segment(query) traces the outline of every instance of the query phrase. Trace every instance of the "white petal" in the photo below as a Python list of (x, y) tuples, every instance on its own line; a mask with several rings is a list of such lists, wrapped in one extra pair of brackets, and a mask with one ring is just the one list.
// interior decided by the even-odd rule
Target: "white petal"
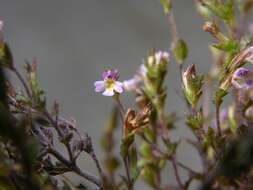
[(114, 95), (114, 91), (112, 90), (106, 89), (102, 94), (105, 96), (113, 96)]
[(133, 91), (137, 89), (139, 84), (140, 84), (141, 80), (139, 76), (138, 77), (137, 75), (132, 78), (133, 79), (125, 80), (123, 83), (124, 89), (127, 91)]
[(2, 20), (0, 20), (0, 31), (4, 30), (3, 29), (3, 26), (4, 24)]
[(95, 89), (96, 92), (101, 92), (105, 90), (105, 86), (104, 81), (97, 81), (94, 83)]
[(121, 82), (115, 81), (114, 88), (115, 91), (119, 93), (122, 93), (123, 91), (123, 83)]
[(139, 68), (138, 73), (141, 77), (145, 77), (147, 73), (147, 69), (145, 65), (143, 64), (141, 64)]

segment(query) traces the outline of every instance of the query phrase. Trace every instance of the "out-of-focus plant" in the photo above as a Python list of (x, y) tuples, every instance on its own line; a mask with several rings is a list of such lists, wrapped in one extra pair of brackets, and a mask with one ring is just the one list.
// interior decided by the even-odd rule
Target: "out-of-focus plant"
[[(77, 189), (86, 189), (88, 185), (101, 190), (134, 190), (136, 182), (142, 180), (153, 190), (189, 190), (193, 181), (198, 181), (200, 185), (199, 189), (237, 189), (244, 190), (253, 188), (253, 90), (253, 72), (248, 65), (253, 64), (253, 41), (252, 24), (247, 27), (247, 18), (253, 5), (253, 0), (195, 0), (196, 10), (203, 19), (202, 29), (210, 34), (214, 40), (213, 44), (208, 44), (213, 61), (210, 71), (202, 75), (195, 64), (187, 66), (188, 46), (178, 32), (173, 11), (173, 0), (160, 0), (161, 7), (168, 22), (171, 33), (170, 49), (164, 51), (150, 50), (133, 77), (127, 80), (120, 81), (119, 71), (112, 69), (108, 69), (103, 72), (100, 80), (94, 82), (94, 90), (115, 101), (115, 105), (105, 127), (101, 140), (101, 144), (104, 155), (100, 162), (95, 153), (91, 138), (87, 133), (82, 133), (77, 129), (75, 119), (67, 119), (61, 116), (58, 103), (53, 103), (52, 110), (48, 109), (45, 93), (39, 84), (37, 73), (37, 65), (35, 61), (25, 63), (25, 76), (21, 74), (13, 60), (11, 51), (3, 36), (3, 23), (0, 21), (0, 89), (0, 127), (0, 189), (6, 190), (19, 189), (43, 189), (47, 190), (56, 189), (72, 190)], [(165, 110), (166, 99), (170, 92), (166, 86), (166, 76), (169, 64), (177, 64), (179, 72), (178, 77), (181, 82), (181, 95), (186, 106), (185, 114), (169, 113)], [(177, 156), (177, 151), (181, 141), (185, 141), (196, 149), (202, 162), (202, 169), (198, 171), (178, 161)], [(178, 128), (178, 120), (182, 120), (194, 135), (195, 139), (186, 139), (172, 140), (172, 131)], [(94, 162), (97, 169), (96, 175), (90, 173), (80, 166), (78, 159), (82, 153), (86, 153)], [(18, 91), (4, 75), (5, 69), (14, 73), (22, 85), (24, 91)], [(133, 92), (135, 96), (135, 107), (128, 107), (121, 102), (121, 95)], [(162, 177), (162, 172), (169, 163), (176, 181), (171, 184)], [(85, 180), (80, 184), (74, 184), (62, 174), (69, 172), (75, 173)], [(67, 156), (58, 150), (60, 144), (66, 148)], [(182, 178), (181, 170), (187, 171), (189, 176)], [(115, 138), (119, 128), (121, 132), (119, 137)], [(223, 103), (226, 98), (230, 105)], [(121, 146), (116, 146), (118, 138)]]

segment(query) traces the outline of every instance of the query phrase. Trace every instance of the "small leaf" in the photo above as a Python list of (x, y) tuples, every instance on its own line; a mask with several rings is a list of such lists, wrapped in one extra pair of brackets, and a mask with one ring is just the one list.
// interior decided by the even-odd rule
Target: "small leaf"
[(1, 65), (7, 67), (12, 68), (13, 66), (13, 59), (11, 51), (7, 43), (3, 42), (0, 42), (0, 61)]
[(222, 42), (218, 44), (214, 44), (213, 47), (214, 47), (221, 50), (228, 52), (234, 52), (238, 50), (238, 43), (234, 41), (228, 40), (229, 41)]
[(164, 12), (165, 14), (169, 14), (169, 13), (171, 9), (171, 4), (170, 0), (160, 0), (160, 2), (163, 7)]
[(179, 40), (175, 42), (172, 46), (172, 50), (176, 60), (179, 64), (182, 64), (183, 62), (186, 58), (188, 54), (188, 49), (186, 44), (184, 40), (180, 39)]
[(153, 169), (151, 169), (153, 168), (148, 166), (146, 167), (143, 169), (142, 168), (141, 175), (142, 177), (145, 182), (152, 187), (155, 187), (155, 173)]
[(124, 158), (128, 155), (129, 148), (132, 144), (134, 141), (134, 135), (135, 134), (131, 133), (125, 137), (121, 140), (120, 153), (123, 159)]
[(222, 103), (223, 99), (223, 97), (227, 95), (228, 92), (226, 90), (219, 88), (216, 92), (215, 94), (214, 101), (217, 106), (218, 106)]

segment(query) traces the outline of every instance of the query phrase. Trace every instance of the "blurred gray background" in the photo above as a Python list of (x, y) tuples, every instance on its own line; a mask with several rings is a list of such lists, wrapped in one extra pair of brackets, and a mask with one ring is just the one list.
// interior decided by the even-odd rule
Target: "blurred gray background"
[[(56, 100), (60, 103), (62, 115), (67, 117), (72, 116), (76, 118), (80, 131), (87, 131), (93, 139), (96, 151), (101, 156), (99, 141), (105, 122), (112, 108), (112, 100), (94, 92), (93, 82), (99, 79), (102, 71), (108, 68), (117, 68), (120, 72), (122, 80), (131, 78), (149, 49), (153, 48), (168, 51), (170, 39), (168, 22), (163, 12), (158, 0), (47, 0), (40, 1), (36, 0), (0, 0), (0, 19), (5, 21), (4, 34), (13, 51), (16, 63), (21, 70), (24, 60), (37, 59), (41, 85), (47, 94), (49, 104)], [(175, 17), (177, 22), (179, 35), (184, 38), (190, 49), (187, 64), (196, 63), (199, 71), (204, 72), (210, 67), (210, 57), (207, 44), (212, 40), (209, 35), (201, 30), (203, 22), (195, 10), (193, 0), (176, 0), (173, 2)], [(174, 61), (169, 64), (169, 72), (166, 80), (168, 87), (168, 96), (167, 109), (170, 112), (175, 110), (184, 115), (185, 107), (178, 93), (180, 89), (179, 74)], [(200, 169), (201, 167), (197, 154), (189, 145), (182, 143), (178, 153), (179, 160), (196, 169)], [(175, 138), (186, 136), (192, 136), (190, 132), (180, 125), (178, 130), (175, 134)], [(93, 163), (83, 155), (82, 166), (90, 171), (95, 171)], [(124, 92), (123, 100), (126, 107), (132, 106), (133, 96)], [(165, 170), (164, 179), (170, 181), (174, 181), (173, 172), (169, 166)], [(136, 189), (149, 189), (140, 183)], [(73, 178), (76, 183), (80, 182), (80, 178)], [(187, 176), (181, 171), (182, 178)]]

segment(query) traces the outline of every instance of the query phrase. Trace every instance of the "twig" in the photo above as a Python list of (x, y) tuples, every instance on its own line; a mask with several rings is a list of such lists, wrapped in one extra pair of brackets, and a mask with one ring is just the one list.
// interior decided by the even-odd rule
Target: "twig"
[(118, 105), (120, 111), (120, 115), (122, 122), (123, 125), (124, 123), (124, 117), (125, 111), (124, 107), (119, 98), (117, 94), (114, 98), (116, 101), (116, 102)]
[(76, 173), (80, 176), (93, 183), (100, 187), (101, 187), (101, 182), (98, 178), (87, 172), (82, 171), (80, 168), (73, 163), (64, 158), (58, 151), (52, 148), (50, 148), (48, 149), (48, 153), (49, 153), (59, 160), (60, 161), (67, 167)]
[(175, 156), (172, 156), (171, 160), (175, 175), (177, 182), (180, 188), (183, 188), (183, 184), (180, 178), (178, 170), (176, 161)]
[(93, 147), (91, 151), (89, 154), (93, 160), (98, 170), (99, 174), (101, 178), (102, 181), (104, 177), (105, 176), (101, 166), (95, 153), (93, 149)]
[(173, 12), (171, 11), (169, 15), (168, 14), (168, 19), (169, 25), (171, 29), (170, 30), (171, 34), (172, 42), (176, 42), (178, 39), (178, 35), (177, 28)]
[(216, 123), (219, 137), (220, 136), (223, 135), (221, 133), (220, 118), (220, 105), (216, 105)]
[[(133, 188), (132, 180), (131, 179), (129, 170), (128, 159), (127, 160), (128, 156), (127, 154), (127, 156), (123, 158), (123, 162), (126, 174), (127, 180), (128, 185), (127, 183), (127, 185), (129, 190), (132, 190)], [(115, 97), (114, 97), (117, 103), (120, 110), (120, 114), (122, 122), (123, 127), (124, 125), (124, 117), (125, 111), (124, 107), (119, 98), (120, 97), (116, 95)], [(122, 134), (124, 134), (124, 129), (123, 131), (124, 126), (122, 129)]]
[(15, 74), (22, 84), (29, 98), (32, 98), (32, 96), (28, 86), (25, 80), (20, 73), (17, 68), (13, 66), (12, 69), (12, 70)]

